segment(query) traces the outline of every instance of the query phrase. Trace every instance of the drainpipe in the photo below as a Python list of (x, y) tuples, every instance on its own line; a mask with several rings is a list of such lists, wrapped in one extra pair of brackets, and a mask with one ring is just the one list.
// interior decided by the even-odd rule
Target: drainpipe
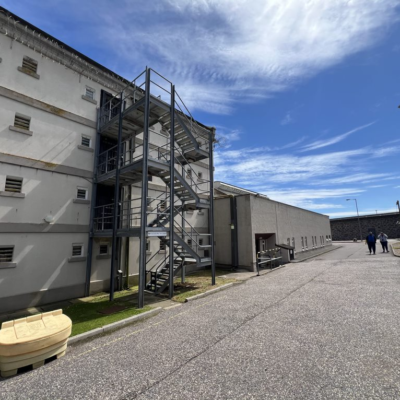
[(231, 196), (230, 199), (230, 203), (231, 225), (231, 255), (232, 267), (235, 269), (239, 268), (238, 267), (238, 232), (237, 209), (237, 200), (235, 196)]

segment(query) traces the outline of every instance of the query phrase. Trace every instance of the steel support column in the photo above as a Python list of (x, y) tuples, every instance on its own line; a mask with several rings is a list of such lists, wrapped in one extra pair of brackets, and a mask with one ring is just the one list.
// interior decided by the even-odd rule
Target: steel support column
[(211, 236), (210, 237), (210, 244), (211, 246), (210, 251), (211, 261), (212, 281), (212, 285), (215, 285), (215, 277), (216, 273), (215, 269), (214, 248), (214, 204), (213, 200), (214, 194), (214, 175), (213, 152), (213, 148), (216, 128), (212, 128), (212, 130), (210, 134), (209, 153), (210, 180), (210, 197), (209, 220), (209, 227)]
[(170, 119), (170, 229), (169, 236), (170, 234), (169, 243), (169, 298), (172, 298), (174, 293), (174, 211), (175, 189), (174, 179), (175, 161), (175, 131), (174, 127), (175, 123), (175, 86), (171, 84), (171, 96)]
[(118, 248), (117, 243), (118, 216), (120, 191), (119, 184), (121, 153), (122, 130), (123, 118), (123, 92), (121, 92), (120, 106), (119, 111), (118, 141), (117, 143), (116, 166), (114, 194), (113, 224), (112, 249), (111, 265), (110, 278), (110, 293), (109, 298), (112, 302), (114, 298), (115, 284), (115, 266), (117, 259), (118, 254), (117, 253)]
[(139, 285), (138, 308), (144, 308), (144, 294), (146, 283), (146, 244), (147, 212), (148, 178), (148, 164), (149, 142), (149, 123), (150, 101), (150, 69), (146, 67), (145, 93), (144, 112), (144, 121), (143, 144), (142, 178), (141, 210), (140, 243), (139, 270)]

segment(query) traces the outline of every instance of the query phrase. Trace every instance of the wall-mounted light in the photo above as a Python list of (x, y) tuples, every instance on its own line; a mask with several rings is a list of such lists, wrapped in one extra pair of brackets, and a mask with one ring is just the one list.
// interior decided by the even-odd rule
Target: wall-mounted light
[(50, 223), (50, 224), (54, 222), (54, 216), (51, 214), (49, 214), (44, 218), (45, 222)]
[(230, 224), (230, 227), (233, 231), (235, 228), (234, 224)]

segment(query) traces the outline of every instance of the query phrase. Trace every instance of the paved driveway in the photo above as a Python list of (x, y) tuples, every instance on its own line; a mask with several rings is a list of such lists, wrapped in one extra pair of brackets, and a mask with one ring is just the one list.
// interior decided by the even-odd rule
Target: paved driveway
[(0, 382), (0, 399), (255, 399), (400, 399), (400, 259), (389, 255), (366, 256), (363, 244), (349, 244), (338, 250), (319, 256), (316, 260), (290, 265), (213, 296), (169, 310), (146, 322), (125, 328), (110, 335), (71, 347), (65, 357), (36, 370)]

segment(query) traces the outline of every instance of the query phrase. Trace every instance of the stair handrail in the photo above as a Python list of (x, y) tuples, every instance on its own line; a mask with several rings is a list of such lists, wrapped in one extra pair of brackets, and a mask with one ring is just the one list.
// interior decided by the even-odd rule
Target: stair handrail
[[(186, 180), (187, 175), (190, 179), (189, 183), (191, 187), (195, 186), (197, 190), (195, 191), (197, 195), (198, 194), (208, 193), (210, 191), (208, 190), (202, 190), (194, 180), (193, 177), (193, 171), (198, 180), (199, 179), (200, 179), (196, 173), (192, 168), (191, 170), (191, 174), (188, 174), (184, 166), (179, 160), (179, 159), (175, 157), (175, 161), (181, 166), (182, 170), (186, 172), (186, 177), (184, 176), (182, 177)], [(187, 165), (191, 165), (188, 161), (180, 151), (175, 147), (179, 154), (184, 158), (187, 163)], [(211, 181), (205, 180), (200, 184), (208, 183)]]

